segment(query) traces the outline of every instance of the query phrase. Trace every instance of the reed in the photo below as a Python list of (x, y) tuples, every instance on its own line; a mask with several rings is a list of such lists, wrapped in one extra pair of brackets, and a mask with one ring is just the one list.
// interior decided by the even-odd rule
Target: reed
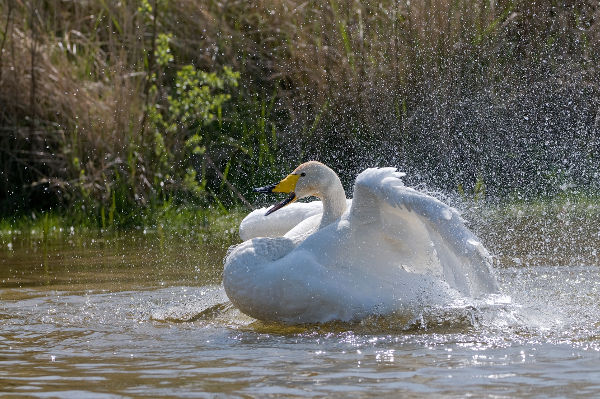
[[(137, 2), (66, 2), (58, 0), (3, 1), (0, 6), (0, 201), (2, 213), (70, 206), (85, 207), (100, 225), (135, 225), (138, 221), (129, 210), (151, 207), (173, 198), (202, 208), (212, 204), (223, 209), (253, 201), (249, 187), (280, 176), (300, 160), (319, 158), (340, 171), (346, 186), (365, 165), (396, 164), (441, 189), (475, 191), (480, 180), (486, 182), (486, 196), (508, 196), (520, 191), (537, 195), (553, 195), (565, 184), (593, 186), (598, 157), (600, 89), (597, 67), (600, 54), (600, 7), (594, 2), (555, 3), (506, 0), (431, 0), (410, 2), (341, 0), (182, 1), (148, 0)], [(176, 98), (178, 73), (188, 67), (199, 73), (221, 73), (224, 66), (240, 74), (236, 84), (209, 88), (210, 97), (227, 96), (211, 113), (182, 126), (171, 120), (172, 129), (152, 123), (151, 114), (169, 119), (169, 97)], [(190, 155), (185, 148), (197, 132), (197, 153)]]

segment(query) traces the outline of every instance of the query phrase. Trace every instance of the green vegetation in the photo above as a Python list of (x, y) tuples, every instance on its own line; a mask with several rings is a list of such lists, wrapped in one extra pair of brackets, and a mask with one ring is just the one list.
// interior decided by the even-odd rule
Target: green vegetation
[[(245, 213), (235, 210), (223, 213), (213, 209), (195, 209), (189, 206), (177, 207), (168, 201), (157, 207), (148, 208), (134, 214), (135, 224), (117, 221), (99, 226), (97, 220), (86, 218), (83, 211), (64, 213), (53, 211), (34, 212), (0, 220), (0, 246), (5, 248), (15, 241), (37, 243), (48, 245), (72, 240), (75, 246), (95, 238), (113, 239), (123, 236), (154, 238), (161, 243), (174, 241), (201, 244), (217, 244), (226, 247), (238, 241), (238, 226)], [(129, 227), (124, 232), (122, 227)]]
[(353, 1), (175, 1), (162, 0), (69, 2), (54, 0), (7, 0), (0, 3), (0, 215), (12, 225), (28, 218), (34, 225), (49, 214), (52, 223), (107, 229), (155, 227), (191, 229), (188, 218), (201, 225), (257, 201), (250, 188), (279, 178), (301, 161), (318, 158), (338, 170), (347, 189), (358, 172), (367, 166), (396, 165), (410, 173), (409, 183), (419, 183), (479, 200), (552, 198), (564, 192), (600, 192), (599, 133), (600, 83), (597, 68), (600, 55), (599, 6), (589, 2), (568, 4), (509, 0)]

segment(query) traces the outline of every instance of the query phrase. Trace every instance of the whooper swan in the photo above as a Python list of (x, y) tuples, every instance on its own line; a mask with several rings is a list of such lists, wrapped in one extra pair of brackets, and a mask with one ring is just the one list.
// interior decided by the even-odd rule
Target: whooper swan
[[(244, 242), (231, 249), (225, 260), (223, 282), (226, 293), (232, 303), (244, 313), (261, 320), (295, 323), (359, 320), (370, 315), (384, 315), (422, 305), (442, 305), (461, 297), (475, 298), (496, 293), (498, 288), (486, 249), (468, 229), (455, 209), (428, 195), (404, 186), (400, 178), (405, 175), (392, 168), (370, 168), (359, 174), (355, 182), (353, 200), (347, 200), (340, 179), (334, 171), (322, 163), (311, 161), (301, 165), (279, 183), (255, 189), (265, 193), (288, 193), (286, 198), (265, 212), (264, 208), (252, 212), (240, 224), (240, 235)], [(314, 195), (321, 200), (308, 203), (293, 203), (297, 199)]]

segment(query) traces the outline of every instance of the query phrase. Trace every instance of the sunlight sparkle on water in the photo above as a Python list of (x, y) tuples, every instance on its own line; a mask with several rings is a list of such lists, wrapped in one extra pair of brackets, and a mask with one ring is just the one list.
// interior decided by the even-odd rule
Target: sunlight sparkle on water
[[(10, 367), (10, 375), (19, 378), (20, 385), (11, 385), (13, 392), (29, 392), (28, 385), (53, 393), (85, 387), (88, 392), (100, 391), (115, 378), (110, 370), (128, 370), (135, 373), (126, 385), (113, 384), (115, 394), (125, 396), (136, 383), (157, 388), (158, 396), (177, 396), (189, 391), (228, 394), (288, 393), (281, 387), (290, 386), (299, 393), (308, 388), (327, 396), (345, 396), (350, 392), (378, 395), (434, 393), (447, 396), (484, 387), (491, 394), (518, 396), (535, 388), (543, 396), (549, 386), (570, 387), (600, 393), (596, 383), (600, 376), (595, 367), (600, 351), (596, 330), (600, 323), (600, 278), (596, 267), (576, 266), (503, 267), (496, 269), (503, 294), (478, 303), (457, 303), (453, 308), (420, 310), (419, 317), (402, 315), (364, 320), (360, 323), (288, 326), (258, 322), (240, 313), (229, 303), (219, 283), (222, 253), (203, 259), (201, 249), (190, 250), (173, 247), (170, 252), (161, 254), (159, 245), (124, 253), (122, 243), (97, 240), (84, 252), (72, 246), (47, 250), (46, 268), (39, 266), (39, 253), (14, 245), (9, 259), (21, 259), (23, 274), (14, 275), (15, 267), (3, 269), (0, 314), (4, 324), (2, 338), (7, 345), (0, 349), (0, 367)], [(88, 271), (74, 266), (82, 263), (94, 268), (92, 280)], [(55, 386), (40, 383), (45, 376), (52, 376)], [(104, 252), (92, 252), (93, 245), (104, 245)], [(198, 267), (204, 261), (215, 274)], [(224, 375), (232, 382), (223, 384)], [(27, 283), (30, 288), (17, 288)], [(566, 367), (574, 373), (562, 372)]]

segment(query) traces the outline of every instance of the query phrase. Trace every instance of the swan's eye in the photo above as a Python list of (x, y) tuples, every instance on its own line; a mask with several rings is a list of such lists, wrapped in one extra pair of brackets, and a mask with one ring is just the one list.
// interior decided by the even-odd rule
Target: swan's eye
[(302, 175), (302, 177), (306, 175), (305, 171), (304, 173), (303, 171), (300, 175), (301, 177)]

